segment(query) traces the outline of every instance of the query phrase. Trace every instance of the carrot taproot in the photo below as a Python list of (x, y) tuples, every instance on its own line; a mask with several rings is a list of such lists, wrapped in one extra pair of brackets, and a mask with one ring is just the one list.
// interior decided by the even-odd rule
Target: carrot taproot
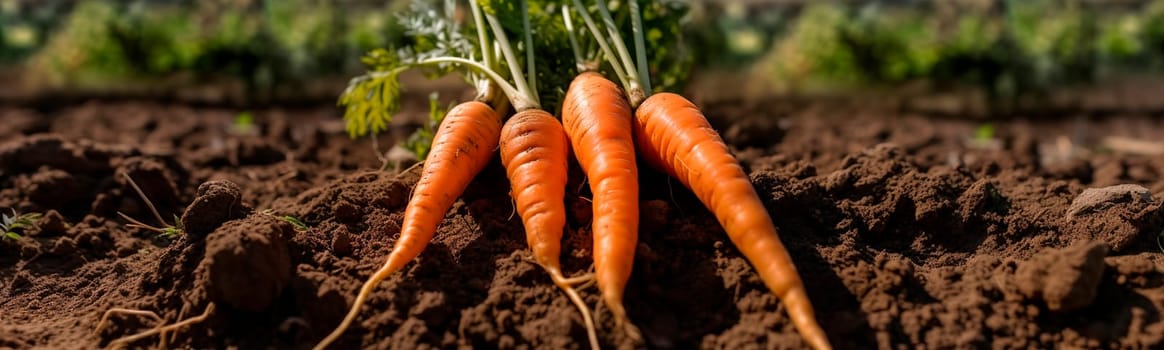
[(638, 152), (648, 165), (664, 171), (689, 188), (716, 217), (733, 243), (752, 265), (768, 288), (782, 300), (794, 325), (808, 344), (818, 350), (831, 348), (828, 339), (815, 318), (814, 311), (798, 272), (786, 249), (780, 240), (775, 226), (749, 179), (718, 133), (714, 130), (698, 107), (682, 96), (664, 92), (651, 95), (636, 109), (633, 128)]
[(592, 194), (593, 212), (592, 230), (595, 277), (603, 301), (620, 325), (624, 327), (632, 338), (640, 338), (637, 329), (630, 323), (623, 304), (624, 291), (632, 271), (638, 237), (639, 199), (638, 171), (631, 127), (631, 109), (621, 89), (600, 74), (589, 70), (576, 76), (570, 85), (562, 102), (562, 120), (576, 158), (588, 178)]
[(597, 333), (587, 306), (573, 285), (579, 280), (584, 280), (588, 277), (569, 279), (563, 274), (560, 263), (561, 241), (566, 222), (566, 211), (564, 202), (567, 179), (569, 145), (566, 134), (560, 121), (542, 109), (528, 109), (511, 116), (501, 130), (500, 149), (501, 160), (511, 184), (511, 193), (525, 228), (527, 240), (536, 262), (546, 270), (554, 284), (564, 291), (581, 313), (592, 348), (598, 349)]
[(378, 283), (401, 269), (420, 254), (435, 235), (436, 230), (454, 201), (461, 196), (470, 182), (488, 163), (499, 142), (501, 122), (494, 109), (484, 102), (468, 101), (458, 105), (449, 111), (434, 136), (431, 150), (422, 167), (422, 173), (406, 208), (400, 234), (384, 264), (365, 282), (342, 323), (314, 348), (322, 349), (337, 340), (358, 316), (361, 307)]

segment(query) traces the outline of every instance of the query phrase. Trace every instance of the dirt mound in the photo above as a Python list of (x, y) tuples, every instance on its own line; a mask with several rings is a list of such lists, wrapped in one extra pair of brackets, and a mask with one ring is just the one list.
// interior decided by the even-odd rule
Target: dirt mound
[(265, 312), (283, 292), (290, 281), (292, 269), (290, 256), (286, 242), (293, 230), (291, 224), (269, 216), (261, 215), (241, 220), (228, 222), (206, 238), (207, 250), (196, 274), (204, 280), (211, 300), (219, 304), (246, 311), (255, 312)]
[[(972, 140), (978, 122), (930, 118), (845, 106), (708, 105), (708, 109), (749, 172), (805, 282), (822, 324), (836, 348), (1152, 348), (1164, 344), (1164, 258), (1155, 240), (1164, 227), (1164, 161), (1160, 157), (1103, 151), (1096, 146), (1101, 135), (1164, 138), (1164, 129), (1136, 117), (997, 123), (995, 140)], [(241, 134), (230, 127), (235, 111), (136, 103), (95, 103), (45, 112), (14, 110), (0, 114), (20, 116), (19, 123), (0, 125), (0, 134), (13, 136), (0, 146), (0, 210), (45, 214), (19, 240), (0, 239), (0, 346), (90, 348), (157, 326), (157, 319), (118, 313), (95, 335), (94, 326), (111, 307), (152, 311), (168, 324), (195, 317), (214, 304), (209, 318), (168, 335), (168, 346), (186, 348), (303, 348), (314, 344), (342, 319), (362, 282), (381, 264), (396, 240), (418, 168), (383, 171), (369, 141), (346, 138), (332, 109), (255, 111), (255, 129)], [(471, 347), (580, 349), (587, 347), (579, 313), (530, 257), (521, 223), (514, 213), (504, 172), (495, 158), (447, 213), (434, 240), (413, 264), (381, 283), (337, 348)], [(602, 346), (622, 348), (803, 348), (778, 299), (769, 293), (711, 216), (691, 193), (658, 172), (643, 167), (640, 239), (625, 300), (630, 318), (640, 327), (646, 342), (634, 343), (619, 331), (593, 288), (582, 290), (584, 301), (595, 306)], [(572, 164), (562, 261), (568, 275), (581, 275), (591, 268), (590, 197), (576, 164)], [(168, 222), (178, 213), (185, 233), (173, 239), (126, 226), (118, 211), (154, 226), (160, 224), (126, 178), (133, 179)], [(400, 115), (401, 124), (426, 117), (421, 105)], [(147, 348), (161, 340), (152, 336), (131, 345)]]
[(229, 220), (242, 218), (253, 211), (249, 206), (243, 204), (240, 190), (238, 185), (228, 181), (219, 180), (204, 183), (198, 186), (197, 197), (187, 207), (181, 220), (185, 233), (198, 238), (203, 237), (216, 229), (225, 222)]
[(1080, 244), (1080, 245), (1039, 255), (1021, 264), (1016, 271), (1016, 280), (1020, 294), (1029, 299), (1041, 299), (1051, 312), (1070, 312), (1085, 308), (1094, 301), (1097, 289), (1104, 271), (1103, 259), (1110, 249), (1106, 244), (1100, 243)]

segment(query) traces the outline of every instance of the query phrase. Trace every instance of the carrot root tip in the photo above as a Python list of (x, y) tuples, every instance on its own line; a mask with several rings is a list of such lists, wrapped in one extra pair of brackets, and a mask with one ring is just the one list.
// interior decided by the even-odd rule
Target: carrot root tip
[(339, 339), (342, 335), (351, 325), (359, 314), (361, 308), (377, 285), (393, 273), (401, 268), (390, 265), (393, 259), (389, 258), (389, 260), (367, 280), (361, 288), (359, 293), (353, 303), (343, 321), (327, 336), (316, 345), (312, 350), (322, 350)]
[(615, 323), (616, 327), (623, 330), (625, 335), (633, 341), (636, 342), (641, 342), (643, 339), (641, 332), (630, 320), (625, 310), (625, 307), (620, 303), (607, 303), (608, 308), (615, 319)]
[(577, 290), (574, 286), (578, 281), (585, 282), (594, 280), (592, 275), (586, 275), (570, 278), (565, 278), (560, 271), (551, 270), (550, 272), (553, 283), (563, 290), (579, 310), (582, 316), (584, 325), (587, 331), (592, 350), (596, 350), (600, 349), (597, 336), (597, 331), (595, 321), (592, 317), (588, 306), (582, 299)]

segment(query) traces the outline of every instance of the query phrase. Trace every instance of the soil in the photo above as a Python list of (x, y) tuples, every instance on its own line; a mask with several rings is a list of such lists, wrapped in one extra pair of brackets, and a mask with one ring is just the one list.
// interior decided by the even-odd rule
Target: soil
[[(994, 121), (994, 138), (973, 138), (982, 120), (940, 118), (861, 105), (728, 101), (702, 104), (734, 149), (769, 209), (804, 280), (825, 331), (838, 349), (959, 348), (1152, 348), (1164, 345), (1164, 256), (1156, 238), (1164, 228), (1164, 155), (1135, 153), (1104, 145), (1105, 135), (1156, 141), (1164, 137), (1164, 123), (1147, 115), (1075, 116)], [(160, 321), (141, 315), (105, 311), (118, 308), (155, 312), (167, 325), (200, 315), (213, 303), (207, 318), (166, 334), (131, 342), (133, 347), (224, 348), (309, 348), (340, 322), (362, 281), (376, 269), (393, 246), (417, 171), (409, 162), (391, 162), (385, 171), (369, 139), (349, 140), (334, 107), (253, 110), (255, 124), (247, 131), (231, 126), (239, 110), (142, 101), (92, 102), (49, 108), (0, 107), (0, 210), (45, 214), (18, 239), (0, 239), (0, 347), (101, 348), (116, 339), (156, 327)], [(530, 257), (520, 220), (513, 215), (505, 173), (495, 158), (448, 212), (434, 240), (415, 262), (380, 285), (337, 348), (521, 348), (580, 349), (588, 346), (579, 314)], [(645, 337), (637, 343), (618, 330), (605, 307), (597, 306), (603, 348), (804, 348), (778, 299), (768, 292), (707, 210), (685, 189), (654, 170), (641, 168), (642, 223), (632, 279), (624, 297), (630, 315)], [(575, 164), (566, 201), (571, 210), (561, 258), (569, 276), (584, 274), (591, 267), (588, 193)], [(398, 131), (379, 140), (381, 151), (422, 123), (428, 101), (418, 94), (397, 120)], [(153, 226), (177, 225), (186, 232), (172, 237), (132, 225), (118, 213)], [(160, 223), (133, 187), (135, 183), (163, 216)], [(595, 288), (582, 290), (587, 304), (600, 304)], [(298, 227), (283, 216), (298, 217), (307, 227)]]

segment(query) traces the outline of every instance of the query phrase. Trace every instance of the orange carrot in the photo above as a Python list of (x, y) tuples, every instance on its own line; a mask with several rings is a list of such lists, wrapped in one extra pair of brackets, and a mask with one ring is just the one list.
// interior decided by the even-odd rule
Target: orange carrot
[(495, 111), (487, 104), (476, 101), (469, 101), (458, 105), (448, 112), (434, 136), (431, 150), (424, 163), (420, 180), (416, 185), (406, 209), (400, 235), (385, 263), (364, 284), (344, 320), (334, 331), (314, 348), (321, 349), (338, 339), (358, 315), (360, 308), (379, 282), (401, 269), (420, 254), (433, 237), (438, 226), (455, 200), (461, 196), (470, 182), (490, 161), (492, 153), (498, 144), (501, 123)]
[(562, 120), (579, 164), (588, 177), (593, 199), (593, 255), (597, 284), (604, 302), (621, 325), (625, 327), (632, 338), (639, 338), (638, 330), (629, 322), (622, 301), (625, 287), (632, 271), (638, 235), (639, 203), (638, 175), (631, 126), (631, 110), (626, 98), (619, 87), (598, 73), (584, 72), (575, 77), (568, 89), (562, 105)]
[(572, 285), (579, 279), (568, 279), (563, 275), (560, 265), (561, 240), (566, 222), (566, 210), (564, 204), (569, 148), (566, 134), (561, 123), (546, 111), (539, 109), (528, 109), (514, 115), (505, 123), (501, 132), (500, 151), (501, 159), (511, 183), (511, 193), (524, 224), (528, 242), (537, 263), (549, 273), (553, 282), (564, 291), (580, 310), (593, 348), (597, 349), (597, 334), (587, 306)]
[(815, 349), (831, 349), (825, 334), (815, 319), (814, 311), (798, 273), (787, 251), (779, 239), (778, 233), (750, 180), (719, 135), (711, 126), (697, 106), (682, 96), (671, 93), (658, 93), (647, 98), (637, 109), (633, 128), (638, 150), (647, 163), (664, 171), (688, 187), (717, 218), (733, 243), (755, 268), (767, 287), (783, 301), (794, 324), (807, 343)]
[[(630, 12), (636, 57), (632, 59), (605, 1), (594, 1), (605, 27), (604, 34), (580, 0), (573, 0), (574, 7), (583, 20), (616, 75), (623, 85), (630, 107), (635, 109), (633, 125), (634, 142), (639, 156), (650, 166), (663, 170), (689, 188), (717, 218), (734, 244), (756, 268), (762, 280), (787, 306), (791, 319), (808, 344), (817, 349), (831, 349), (828, 339), (815, 319), (813, 308), (795, 266), (779, 239), (776, 229), (747, 176), (718, 134), (695, 105), (680, 95), (669, 93), (652, 94), (644, 37), (644, 28), (638, 0), (626, 1), (626, 9)], [(573, 35), (569, 12), (564, 9), (563, 14), (568, 34)], [(575, 38), (571, 37), (577, 61), (581, 58)], [(615, 100), (604, 97), (603, 102)], [(596, 90), (585, 94), (596, 95)]]

